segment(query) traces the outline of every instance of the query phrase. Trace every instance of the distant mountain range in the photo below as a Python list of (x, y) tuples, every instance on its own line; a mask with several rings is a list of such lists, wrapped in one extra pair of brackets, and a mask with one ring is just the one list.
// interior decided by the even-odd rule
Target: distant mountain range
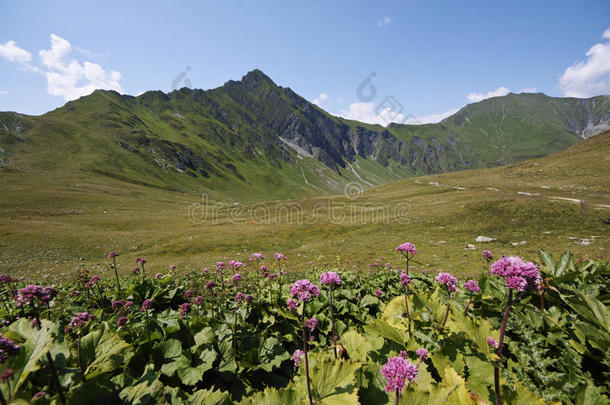
[(511, 94), (471, 104), (437, 124), (415, 125), (391, 124), (386, 128), (333, 116), (287, 88), (278, 86), (260, 70), (253, 70), (241, 79), (207, 91), (184, 88), (166, 94), (160, 91), (150, 91), (136, 97), (100, 90), (40, 116), (29, 116), (11, 112), (0, 113), (0, 175), (30, 184), (43, 175), (60, 184), (86, 180), (98, 184), (110, 179), (188, 193), (207, 193), (219, 198), (276, 199), (342, 192), (347, 184), (355, 182), (365, 188), (409, 176), (495, 166), (550, 154), (610, 128), (610, 95), (585, 99), (549, 97), (543, 94)]

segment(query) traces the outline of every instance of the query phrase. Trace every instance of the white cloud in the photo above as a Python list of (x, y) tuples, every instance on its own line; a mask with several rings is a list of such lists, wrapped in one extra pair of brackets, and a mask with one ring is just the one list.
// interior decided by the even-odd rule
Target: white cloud
[(38, 71), (38, 69), (29, 63), (32, 59), (31, 53), (24, 49), (19, 47), (14, 41), (8, 41), (5, 43), (0, 45), (0, 58), (4, 58), (11, 62), (17, 63), (27, 70), (32, 71)]
[(537, 92), (537, 88), (533, 87), (524, 87), (526, 88), (519, 89), (518, 92), (521, 93), (533, 93)]
[(502, 86), (495, 90), (487, 93), (469, 93), (467, 96), (467, 100), (471, 102), (478, 102), (488, 98), (507, 95), (509, 91), (506, 87)]
[(378, 22), (378, 26), (385, 26), (391, 23), (393, 19), (388, 16), (384, 16), (384, 18)]
[[(564, 96), (584, 98), (596, 95), (610, 93), (610, 42), (594, 44), (586, 54), (587, 58), (586, 61), (579, 61), (568, 67), (559, 79), (559, 84)], [(601, 36), (605, 39), (610, 39), (610, 28), (607, 28)]]
[(404, 123), (407, 124), (415, 124), (417, 125), (422, 124), (437, 123), (450, 116), (457, 112), (460, 109), (454, 109), (441, 113), (427, 115), (419, 117), (414, 117), (412, 116), (407, 118)]
[(114, 90), (120, 92), (124, 92), (120, 84), (121, 74), (117, 71), (105, 71), (100, 65), (86, 61), (82, 64), (74, 59), (67, 60), (68, 55), (71, 53), (72, 49), (70, 42), (54, 34), (51, 34), (51, 48), (47, 50), (42, 50), (39, 52), (42, 62), (46, 69), (44, 73), (47, 79), (47, 91), (49, 94), (63, 97), (67, 102), (89, 94), (97, 89)]
[(9, 95), (10, 93), (10, 92), (2, 90), (0, 90), (0, 95)]
[(366, 102), (357, 102), (349, 105), (349, 110), (341, 110), (338, 115), (345, 118), (372, 124), (377, 124), (385, 126), (391, 122), (402, 122), (405, 118), (404, 114), (394, 112), (388, 107), (382, 108), (374, 103)]
[(326, 93), (320, 93), (319, 96), (312, 101), (313, 104), (320, 106), (320, 104), (327, 100), (328, 98), (328, 94)]

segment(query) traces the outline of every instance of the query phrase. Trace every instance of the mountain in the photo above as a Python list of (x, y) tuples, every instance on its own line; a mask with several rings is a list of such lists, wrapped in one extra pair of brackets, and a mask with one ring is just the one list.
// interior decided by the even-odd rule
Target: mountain
[(549, 154), (566, 148), (610, 126), (610, 96), (601, 96), (588, 99), (554, 98), (541, 94), (511, 94), (468, 105), (438, 124), (416, 125), (391, 124), (386, 128), (332, 116), (287, 88), (277, 85), (261, 71), (253, 70), (240, 79), (208, 91), (184, 88), (166, 94), (160, 91), (150, 91), (136, 97), (100, 90), (41, 116), (30, 116), (14, 113), (0, 113), (0, 172), (7, 181), (30, 183), (43, 178), (67, 185), (75, 179), (91, 178), (92, 182), (118, 181), (187, 193), (209, 193), (213, 198), (251, 200), (288, 198), (338, 193), (354, 182), (365, 188), (410, 176), (495, 166)]

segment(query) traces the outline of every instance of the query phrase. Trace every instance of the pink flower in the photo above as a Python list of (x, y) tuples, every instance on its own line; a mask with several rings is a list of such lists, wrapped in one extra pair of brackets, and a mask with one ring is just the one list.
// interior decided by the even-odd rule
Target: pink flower
[(253, 297), (251, 294), (247, 294), (245, 298), (246, 303), (250, 303), (252, 301)]
[(8, 368), (0, 374), (0, 382), (4, 382), (3, 383), (12, 378), (14, 373), (13, 369), (9, 368)]
[(305, 353), (301, 350), (295, 350), (295, 351), (292, 356), (294, 363), (295, 370), (297, 369)]
[(169, 268), (170, 271), (172, 271), (176, 270), (176, 265), (170, 265)]
[(310, 329), (311, 333), (312, 332), (314, 331), (316, 327), (318, 322), (316, 318), (311, 318), (305, 321), (305, 327)]
[(411, 279), (411, 278), (407, 273), (405, 270), (403, 270), (400, 275), (400, 285), (403, 286), (410, 284), (412, 280)]
[(69, 326), (72, 328), (81, 329), (91, 320), (95, 319), (95, 316), (92, 315), (87, 312), (82, 312), (80, 313), (79, 313), (70, 321)]
[(449, 292), (453, 292), (456, 290), (457, 280), (455, 277), (450, 274), (445, 272), (441, 272), (436, 276), (435, 281), (445, 285), (447, 289)]
[(127, 324), (128, 318), (124, 316), (122, 316), (118, 318), (117, 323), (118, 327), (121, 327)]
[(100, 281), (100, 277), (98, 276), (93, 276), (85, 285), (86, 288), (91, 288), (95, 285)]
[(379, 298), (382, 296), (383, 296), (383, 292), (379, 289), (376, 289), (375, 292), (376, 297)]
[(156, 273), (155, 276), (156, 279), (160, 279), (163, 278), (163, 274), (161, 273)]
[(225, 268), (226, 268), (226, 264), (223, 262), (217, 262), (216, 265), (217, 270), (221, 270)]
[(386, 364), (381, 367), (381, 374), (386, 380), (385, 392), (393, 392), (397, 391), (401, 394), (405, 386), (405, 385), (416, 380), (418, 375), (418, 371), (417, 366), (399, 356), (389, 358)]
[(235, 283), (239, 282), (242, 278), (242, 275), (240, 273), (236, 273), (232, 278), (232, 282)]
[(521, 258), (514, 256), (504, 257), (491, 265), (491, 273), (504, 278), (507, 288), (520, 291), (524, 291), (529, 288), (534, 288), (540, 283), (541, 279), (537, 266), (531, 262), (526, 262)]
[(147, 261), (143, 258), (137, 258), (136, 261), (137, 264), (141, 264), (144, 265)]
[(118, 254), (120, 253), (114, 252), (116, 251), (112, 251), (108, 253), (108, 259), (112, 259), (120, 255)]
[(198, 306), (202, 305), (203, 301), (203, 298), (201, 296), (197, 296), (193, 301), (193, 303), (196, 305), (200, 305)]
[(304, 302), (306, 302), (310, 299), (319, 296), (320, 292), (319, 287), (306, 279), (296, 281), (290, 288), (290, 293), (292, 297), (295, 297)]
[(494, 259), (493, 258), (493, 254), (488, 250), (483, 250), (482, 255), (482, 257), (488, 260)]
[(420, 348), (416, 350), (416, 355), (417, 355), (419, 359), (423, 361), (428, 355), (428, 354), (427, 350), (423, 348)]
[(40, 391), (36, 393), (35, 393), (33, 397), (33, 399), (40, 399), (45, 397), (46, 393), (45, 391)]
[(205, 287), (207, 290), (211, 290), (215, 285), (216, 283), (212, 280), (213, 281), (208, 281), (205, 286)]
[(190, 307), (189, 303), (184, 302), (186, 303), (181, 304), (180, 309), (180, 317), (183, 318), (190, 312)]
[(236, 269), (238, 269), (244, 267), (243, 263), (238, 261), (236, 261), (233, 263), (233, 267)]
[(16, 344), (10, 339), (5, 337), (0, 334), (0, 363), (4, 363), (9, 356), (13, 356), (18, 354), (20, 350), (20, 346)]
[(285, 260), (287, 260), (286, 256), (280, 253), (275, 253), (274, 255), (274, 259), (278, 261)]
[(238, 303), (244, 301), (244, 294), (242, 292), (238, 292), (234, 298), (234, 301)]
[(466, 289), (474, 293), (479, 293), (481, 290), (477, 282), (476, 281), (471, 279), (464, 283), (463, 286)]
[(269, 280), (274, 280), (278, 275), (279, 274), (273, 273), (272, 273), (268, 275)]
[(137, 267), (134, 267), (132, 270), (132, 274), (134, 275), (138, 273), (141, 270)]
[(208, 269), (206, 268), (204, 268), (201, 273), (202, 277), (203, 276), (207, 275), (208, 271)]
[(391, 262), (390, 264), (389, 262), (385, 264), (385, 266), (387, 269), (391, 269)]
[(489, 348), (497, 348), (499, 344), (490, 336), (486, 339), (487, 344), (491, 347)]
[(190, 290), (185, 291), (184, 295), (185, 299), (190, 299), (193, 295), (193, 291), (189, 289)]
[(264, 259), (264, 258), (263, 254), (259, 253), (253, 253), (251, 256), (252, 259), (256, 261), (259, 261)]
[(401, 252), (405, 257), (409, 258), (409, 254), (411, 258), (412, 257), (417, 254), (417, 251), (416, 246), (409, 242), (405, 242), (396, 247), (396, 251)]
[(341, 280), (339, 276), (336, 272), (325, 272), (320, 275), (320, 280), (321, 284), (326, 285), (339, 285), (341, 284)]
[(298, 304), (297, 305), (297, 301), (293, 299), (289, 299), (287, 302), (287, 307), (288, 305), (289, 310), (292, 310), (291, 311), (296, 309)]
[(150, 299), (145, 299), (143, 302), (141, 307), (140, 310), (141, 311), (143, 312), (151, 308), (152, 304), (152, 300)]

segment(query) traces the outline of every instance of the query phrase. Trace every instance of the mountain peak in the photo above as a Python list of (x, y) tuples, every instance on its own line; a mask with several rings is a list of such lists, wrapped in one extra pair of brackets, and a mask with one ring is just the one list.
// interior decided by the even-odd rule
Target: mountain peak
[(268, 84), (275, 85), (272, 79), (260, 70), (258, 69), (254, 69), (242, 77), (241, 82), (246, 85), (250, 87), (257, 87), (263, 84)]

